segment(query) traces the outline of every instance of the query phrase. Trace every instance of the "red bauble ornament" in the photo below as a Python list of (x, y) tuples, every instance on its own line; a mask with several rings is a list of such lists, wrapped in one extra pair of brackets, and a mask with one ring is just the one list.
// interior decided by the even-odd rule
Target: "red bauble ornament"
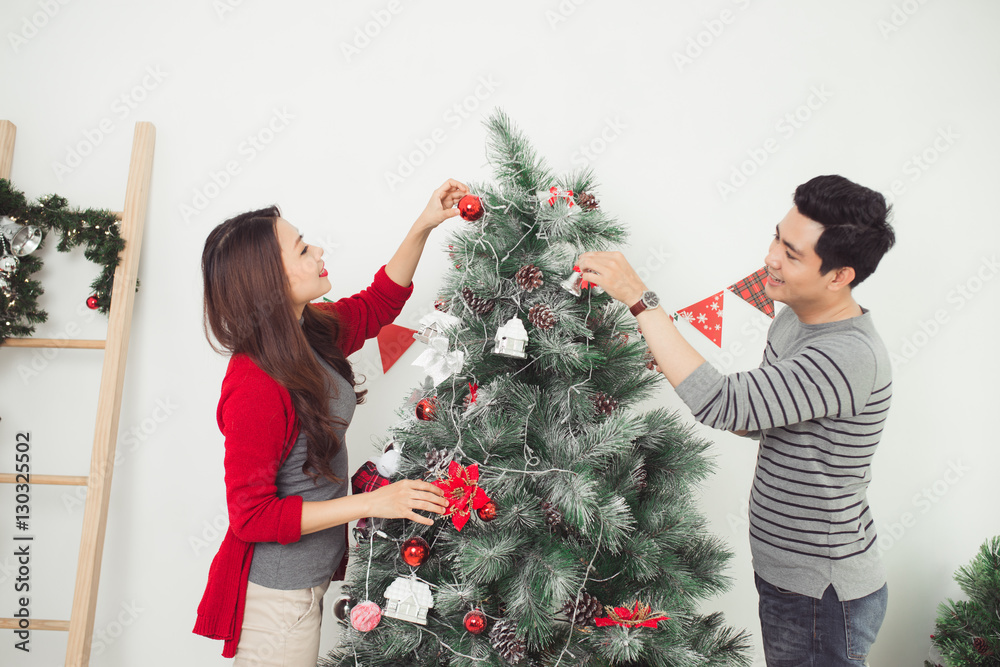
[(461, 217), (467, 221), (472, 222), (479, 220), (482, 216), (484, 212), (481, 200), (478, 196), (470, 194), (462, 197), (458, 203), (458, 207)]
[(380, 622), (382, 615), (382, 609), (375, 603), (368, 600), (357, 605), (350, 610), (351, 625), (360, 632), (367, 632), (375, 628)]
[(416, 415), (420, 420), (429, 421), (434, 419), (434, 414), (436, 410), (436, 400), (432, 398), (424, 398), (417, 403), (416, 410)]
[(487, 623), (485, 615), (479, 609), (468, 612), (465, 616), (463, 621), (466, 630), (471, 633), (477, 635), (483, 632)]
[(429, 554), (430, 547), (426, 540), (418, 536), (407, 539), (402, 545), (401, 550), (401, 555), (404, 561), (412, 567), (418, 567), (425, 562)]
[(91, 295), (86, 301), (87, 306), (91, 309), (96, 309), (99, 307), (98, 300), (96, 295)]
[(496, 518), (497, 510), (495, 503), (491, 501), (477, 510), (478, 515), (482, 521), (489, 522)]

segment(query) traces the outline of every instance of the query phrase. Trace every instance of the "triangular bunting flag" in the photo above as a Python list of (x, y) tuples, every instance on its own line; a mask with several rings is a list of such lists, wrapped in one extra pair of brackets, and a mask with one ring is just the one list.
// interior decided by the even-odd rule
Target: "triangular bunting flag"
[(378, 343), (384, 374), (388, 371), (393, 365), (415, 341), (413, 337), (415, 330), (393, 324), (389, 324), (382, 327), (377, 336)]
[(716, 294), (677, 312), (679, 317), (684, 319), (721, 348), (722, 344), (723, 304), (723, 290)]
[(746, 277), (740, 281), (727, 288), (739, 297), (765, 314), (772, 318), (776, 315), (773, 300), (766, 295), (764, 289), (764, 282), (766, 278), (767, 272), (765, 267)]

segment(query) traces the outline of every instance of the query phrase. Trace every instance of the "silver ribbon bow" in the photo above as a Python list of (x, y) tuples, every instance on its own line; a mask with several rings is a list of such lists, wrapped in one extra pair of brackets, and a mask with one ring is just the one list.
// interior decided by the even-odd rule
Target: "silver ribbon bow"
[(429, 340), (427, 349), (419, 355), (412, 365), (424, 368), (425, 372), (432, 378), (435, 386), (454, 374), (460, 372), (463, 366), (465, 353), (459, 350), (448, 352), (449, 339), (445, 336), (435, 336)]

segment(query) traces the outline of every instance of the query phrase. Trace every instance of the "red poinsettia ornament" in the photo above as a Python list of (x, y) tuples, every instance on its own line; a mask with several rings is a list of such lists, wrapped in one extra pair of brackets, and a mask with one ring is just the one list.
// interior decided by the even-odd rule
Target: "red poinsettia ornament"
[(472, 464), (466, 468), (453, 460), (449, 465), (447, 478), (432, 483), (443, 490), (449, 505), (444, 517), (450, 516), (456, 529), (460, 531), (467, 522), (472, 511), (482, 508), (491, 500), (478, 484), (479, 477), (478, 464)]
[(653, 612), (651, 606), (636, 601), (633, 609), (623, 607), (605, 608), (608, 617), (595, 619), (595, 626), (600, 627), (614, 626), (631, 627), (644, 627), (657, 628), (657, 622), (670, 619), (662, 612)]

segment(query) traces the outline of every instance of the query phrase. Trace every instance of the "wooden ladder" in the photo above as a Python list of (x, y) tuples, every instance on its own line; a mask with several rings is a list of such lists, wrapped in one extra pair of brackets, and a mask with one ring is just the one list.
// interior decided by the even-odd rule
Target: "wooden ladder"
[[(28, 630), (69, 631), (65, 665), (75, 667), (86, 667), (89, 663), (119, 421), (120, 410), (143, 230), (148, 204), (155, 136), (155, 127), (149, 122), (138, 122), (135, 126), (123, 213), (119, 215), (121, 222), (120, 235), (126, 242), (122, 258), (114, 276), (106, 340), (77, 340), (26, 338), (8, 338), (1, 347), (105, 349), (103, 363), (89, 476), (31, 475), (30, 484), (78, 485), (87, 487), (87, 491), (71, 616), (70, 621), (30, 619)], [(12, 122), (0, 120), (0, 178), (10, 178), (16, 128)], [(22, 629), (15, 618), (0, 618), (0, 629)], [(15, 474), (0, 474), (0, 483), (15, 483)]]

